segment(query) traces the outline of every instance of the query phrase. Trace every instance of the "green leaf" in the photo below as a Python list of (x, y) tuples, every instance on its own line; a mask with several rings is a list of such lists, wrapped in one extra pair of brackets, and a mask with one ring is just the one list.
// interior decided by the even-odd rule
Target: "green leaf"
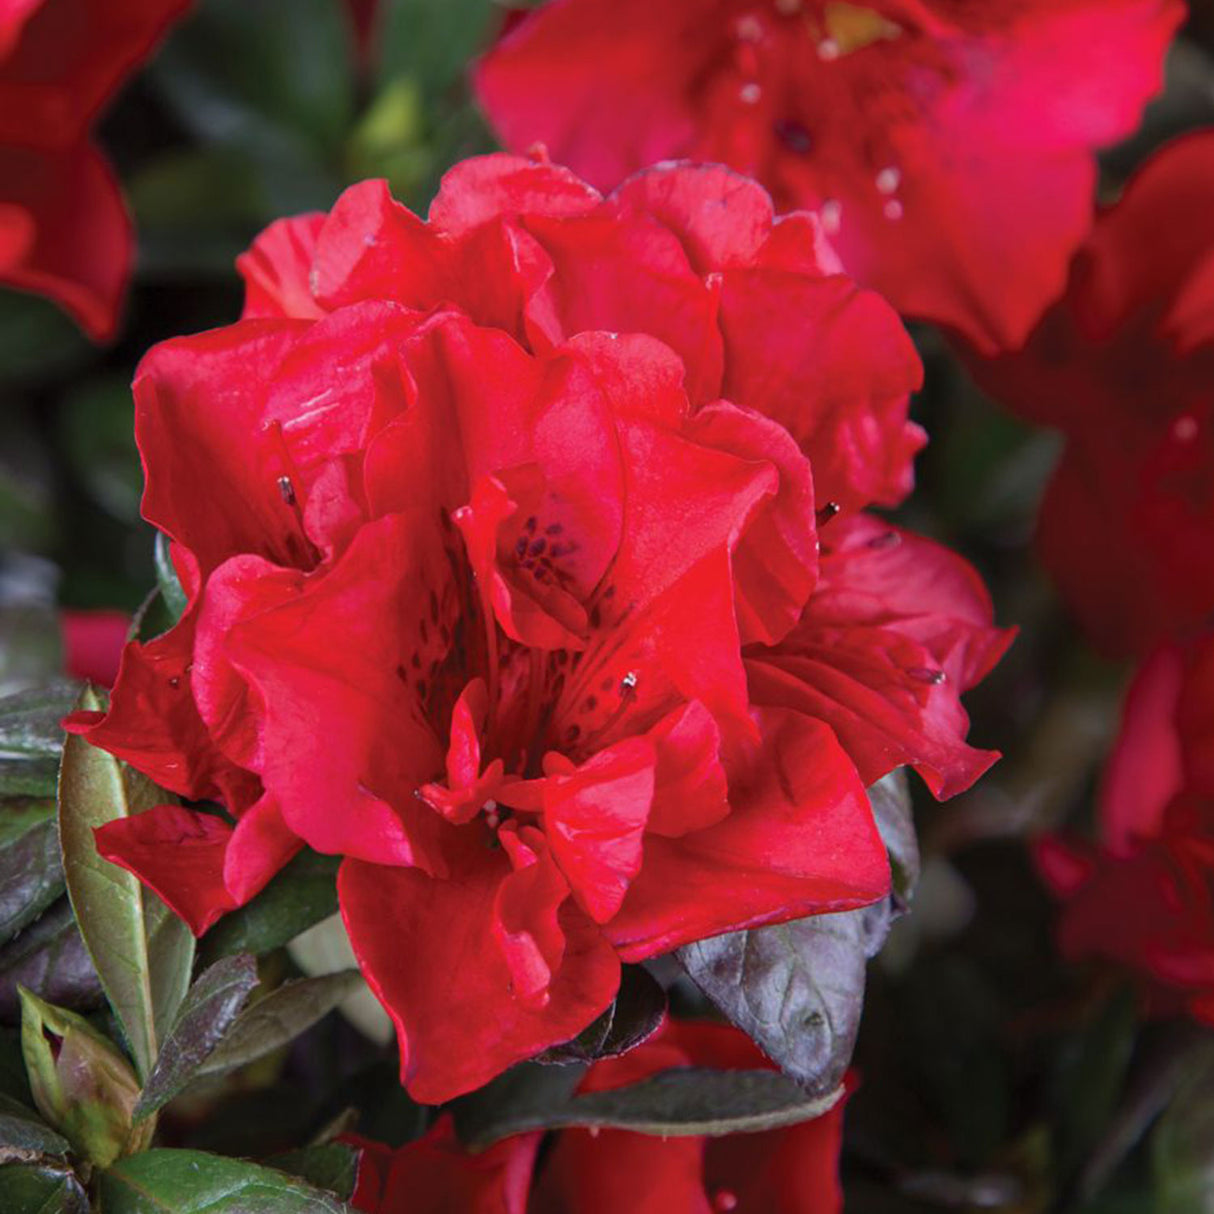
[(211, 1075), (242, 1067), (289, 1043), (334, 1009), (349, 995), (360, 988), (363, 980), (356, 969), (286, 983), (272, 991), (244, 1011), (237, 1019), (228, 1033), (198, 1069), (197, 1075)]
[(343, 1199), (348, 1199), (353, 1192), (357, 1179), (359, 1151), (341, 1143), (334, 1142), (277, 1155), (266, 1161), (268, 1166), (300, 1178), (317, 1188), (330, 1192)]
[(340, 859), (306, 851), (297, 857), (253, 900), (225, 917), (207, 933), (202, 946), (204, 960), (211, 962), (225, 955), (244, 952), (260, 955), (285, 944), (304, 931), (337, 912), (336, 874)]
[(71, 1172), (63, 1168), (37, 1163), (20, 1164), (14, 1163), (0, 1168), (0, 1208), (7, 1214), (89, 1214), (88, 1197), (79, 1179)]
[(855, 1045), (863, 1003), (866, 965), (874, 939), (883, 938), (884, 925), (879, 908), (816, 916), (788, 923), (704, 939), (679, 949), (675, 954), (695, 983), (730, 1020), (744, 1030), (783, 1071), (817, 1095), (835, 1090), (841, 1080)]
[(143, 478), (134, 435), (134, 405), (128, 369), (125, 373), (96, 374), (74, 385), (62, 395), (58, 415), (62, 451), (69, 462), (74, 482), (88, 493), (94, 503), (123, 523), (133, 524), (138, 521)]
[(0, 950), (0, 1016), (13, 1021), (18, 1013), (17, 987), (23, 986), (57, 1005), (79, 1010), (100, 1004), (102, 992), (100, 982), (78, 929), (68, 900), (63, 898)]
[(409, 77), (417, 79), (428, 97), (433, 100), (460, 83), (472, 58), (489, 44), (495, 8), (491, 0), (449, 0), (437, 5), (428, 0), (383, 0), (380, 7), (381, 31), (378, 41), (381, 80)]
[(503, 1137), (526, 1131), (576, 1126), (623, 1129), (663, 1136), (719, 1135), (772, 1129), (797, 1123), (824, 1114), (841, 1098), (842, 1088), (811, 1097), (791, 1079), (770, 1070), (718, 1070), (690, 1067), (673, 1068), (626, 1087), (582, 1095), (574, 1094), (583, 1069), (546, 1067), (524, 1064), (454, 1105), (457, 1132), (469, 1148), (478, 1150)]
[(89, 343), (69, 318), (47, 300), (15, 291), (0, 290), (0, 363), (6, 380), (40, 380), (69, 374), (94, 355)]
[(545, 1064), (566, 1065), (572, 1063), (588, 1063), (600, 1059), (622, 1055), (641, 1043), (659, 1027), (668, 1005), (662, 986), (641, 966), (625, 965), (622, 969), (620, 990), (609, 1008), (579, 1035), (567, 1042), (544, 1051), (534, 1061)]
[(66, 737), (59, 721), (73, 708), (80, 691), (79, 685), (68, 680), (56, 680), (41, 686), (0, 698), (0, 751), (7, 757), (58, 760)]
[(873, 784), (867, 790), (871, 808), (890, 860), (895, 910), (900, 913), (908, 908), (920, 875), (920, 857), (909, 785), (904, 768), (898, 768)]
[(1208, 1053), (1203, 1064), (1193, 1067), (1185, 1085), (1177, 1094), (1152, 1136), (1151, 1155), (1155, 1178), (1156, 1198), (1153, 1214), (1214, 1214), (1214, 1053)]
[(135, 1118), (138, 1122), (162, 1107), (184, 1089), (233, 1024), (259, 981), (256, 959), (247, 954), (222, 959), (201, 974), (190, 989), (167, 1036), (135, 1110)]
[(0, 944), (4, 944), (39, 916), (63, 893), (64, 885), (55, 817), (54, 801), (48, 800), (31, 800), (0, 804)]
[(0, 1093), (0, 1162), (10, 1162), (14, 1151), (45, 1155), (65, 1155), (70, 1149), (69, 1142), (43, 1122), (34, 1111), (15, 1099)]
[(171, 559), (169, 539), (163, 533), (158, 531), (154, 543), (154, 554), (158, 585), (163, 602), (175, 621), (179, 619), (186, 609), (188, 600)]
[(280, 1171), (239, 1160), (188, 1150), (157, 1149), (124, 1158), (100, 1177), (101, 1208), (107, 1214), (350, 1214), (350, 1208), (343, 1201)]
[[(93, 830), (108, 822), (129, 817), (171, 798), (150, 781), (77, 735), (65, 744), (60, 776), (59, 825), (67, 887), (80, 931), (110, 1002), (124, 1029), (141, 1078), (150, 1074), (161, 1042), (185, 995), (193, 963), (194, 941), (187, 926), (129, 872), (102, 859), (96, 851)], [(86, 688), (78, 705), (83, 710), (103, 710), (104, 704), (91, 688)]]
[(53, 1005), (22, 989), (22, 1047), (34, 1102), (44, 1117), (69, 1140), (76, 1151), (95, 1164), (106, 1167), (126, 1148), (131, 1137), (132, 1115), (140, 1091), (133, 1072), (122, 1052), (82, 1017)]

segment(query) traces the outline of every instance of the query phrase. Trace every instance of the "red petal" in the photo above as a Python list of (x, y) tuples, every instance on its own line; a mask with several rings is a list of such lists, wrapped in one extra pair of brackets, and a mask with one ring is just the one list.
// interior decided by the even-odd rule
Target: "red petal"
[(64, 651), (64, 669), (71, 677), (111, 687), (116, 680), (122, 653), (131, 624), (131, 617), (126, 612), (105, 610), (65, 610), (60, 613), (60, 624)]
[(670, 950), (686, 942), (729, 931), (866, 905), (884, 896), (890, 887), (888, 862), (863, 789), (853, 767), (827, 727), (798, 713), (767, 709), (759, 714), (764, 743), (747, 768), (730, 780), (731, 815), (715, 826), (675, 839), (647, 837), (644, 865), (608, 932), (623, 960), (636, 960)]
[(319, 236), (327, 217), (322, 213), (314, 213), (276, 221), (259, 235), (248, 250), (237, 258), (236, 267), (246, 283), (246, 295), (242, 318), (281, 318), (314, 319), (324, 314), (312, 295), (311, 274)]
[(355, 952), (371, 986), (396, 1023), (401, 1050), (402, 1079), (416, 1100), (436, 1104), (479, 1086), (510, 1065), (577, 1034), (608, 1006), (619, 985), (619, 964), (611, 947), (583, 914), (567, 901), (558, 918), (566, 942), (559, 968), (553, 975), (546, 1007), (514, 997), (511, 972), (497, 935), (499, 890), (510, 869), (501, 851), (484, 850), (478, 857), (470, 853), (457, 882), (435, 880), (416, 869), (392, 869), (347, 859), (338, 878), (342, 910)]
[(47, 296), (65, 309), (96, 342), (110, 340), (116, 329), (133, 259), (133, 235), (119, 185), (108, 163), (91, 145), (83, 144), (59, 152), (0, 146), (0, 283)]

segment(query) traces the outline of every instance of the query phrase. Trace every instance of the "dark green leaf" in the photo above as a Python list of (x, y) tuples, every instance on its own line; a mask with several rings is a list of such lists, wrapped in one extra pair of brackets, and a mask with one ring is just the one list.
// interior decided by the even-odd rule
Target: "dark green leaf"
[(284, 983), (244, 1011), (198, 1070), (199, 1075), (216, 1074), (243, 1066), (289, 1043), (334, 1009), (349, 995), (360, 988), (363, 979), (356, 969)]
[(358, 1151), (341, 1143), (335, 1142), (278, 1155), (267, 1161), (267, 1165), (302, 1179), (317, 1188), (331, 1192), (344, 1200), (352, 1194), (357, 1179), (358, 1163)]
[(401, 77), (411, 77), (419, 81), (428, 98), (436, 98), (461, 81), (471, 59), (489, 44), (495, 11), (492, 0), (447, 0), (438, 6), (427, 0), (384, 0), (380, 7), (381, 35), (378, 41), (381, 80), (390, 80)]
[[(171, 798), (153, 783), (75, 735), (65, 745), (60, 777), (59, 824), (66, 881), (77, 922), (110, 1002), (122, 1024), (142, 1078), (150, 1073), (165, 1033), (175, 1017), (188, 986), (194, 955), (194, 939), (186, 925), (131, 874), (99, 857), (92, 832), (104, 823), (134, 815)], [(78, 706), (98, 711), (106, 706), (91, 688), (86, 688)]]
[(59, 413), (60, 431), (64, 452), (70, 463), (75, 482), (88, 492), (93, 501), (113, 517), (128, 525), (137, 522), (142, 485), (142, 474), (133, 432), (134, 406), (128, 372), (93, 375), (63, 394)]
[(0, 798), (24, 797), (33, 798), (53, 797), (56, 791), (59, 767), (57, 760), (46, 758), (0, 758)]
[(64, 898), (0, 950), (0, 1017), (11, 1022), (18, 1016), (17, 986), (21, 985), (56, 1004), (78, 1010), (97, 1006), (101, 999), (101, 984), (78, 929), (68, 900)]
[(282, 1172), (243, 1161), (194, 1151), (161, 1149), (123, 1158), (100, 1177), (101, 1206), (105, 1214), (349, 1214), (350, 1209), (343, 1201)]
[(244, 952), (260, 955), (285, 944), (304, 931), (337, 912), (336, 874), (339, 859), (305, 851), (272, 880), (260, 894), (245, 906), (224, 917), (206, 936), (202, 948), (203, 959), (209, 962), (230, 954)]
[(781, 1069), (815, 1095), (831, 1092), (837, 1087), (852, 1055), (862, 1010), (867, 959), (884, 930), (879, 907), (811, 917), (799, 921), (705, 939), (677, 950), (676, 956), (701, 990), (736, 1024), (744, 1030)]
[(920, 875), (920, 858), (909, 785), (904, 768), (898, 768), (870, 786), (867, 791), (876, 822), (890, 859), (895, 909), (901, 913), (908, 908)]
[(660, 984), (642, 967), (627, 965), (622, 970), (620, 990), (611, 1006), (578, 1036), (563, 1044), (551, 1048), (535, 1059), (538, 1063), (553, 1064), (587, 1063), (603, 1058), (618, 1056), (640, 1044), (659, 1027), (667, 1005), (666, 995)]
[(191, 987), (164, 1042), (135, 1111), (137, 1121), (155, 1112), (184, 1089), (233, 1024), (259, 980), (255, 958), (246, 954), (222, 959), (203, 973)]
[(1152, 1208), (1155, 1214), (1214, 1214), (1214, 1052), (1206, 1054), (1205, 1061), (1194, 1066), (1185, 1083), (1162, 1118), (1152, 1137), (1152, 1160), (1155, 1177), (1156, 1201)]
[(62, 894), (64, 888), (53, 800), (31, 800), (0, 805), (0, 945), (5, 943), (34, 920)]
[(773, 1071), (715, 1070), (688, 1067), (665, 1070), (635, 1085), (584, 1095), (574, 1095), (582, 1069), (526, 1066), (518, 1067), (454, 1107), (458, 1134), (469, 1147), (477, 1150), (507, 1135), (532, 1130), (576, 1126), (625, 1129), (663, 1136), (716, 1135), (772, 1129), (810, 1119), (828, 1111), (842, 1095), (840, 1088), (812, 1097), (790, 1079)]
[(58, 760), (66, 737), (59, 721), (73, 708), (80, 691), (79, 684), (64, 680), (57, 680), (42, 686), (0, 698), (0, 751), (7, 757)]
[(0, 1159), (4, 1150), (14, 1150), (46, 1155), (65, 1155), (70, 1148), (68, 1141), (48, 1126), (41, 1119), (34, 1111), (18, 1101), (0, 1094)]
[(175, 622), (181, 617), (187, 606), (187, 598), (170, 557), (170, 544), (167, 537), (161, 532), (157, 532), (154, 544), (154, 553), (158, 587), (165, 606)]
[(0, 1208), (7, 1214), (89, 1214), (89, 1203), (85, 1191), (78, 1178), (67, 1170), (39, 1163), (13, 1163), (0, 1168)]

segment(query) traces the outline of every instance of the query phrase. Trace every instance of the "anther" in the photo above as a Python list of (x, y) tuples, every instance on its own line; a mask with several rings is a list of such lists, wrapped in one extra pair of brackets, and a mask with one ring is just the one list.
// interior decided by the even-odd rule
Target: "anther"
[(296, 503), (296, 497), (294, 488), (290, 477), (285, 475), (277, 477), (277, 486), (283, 501), (287, 505), (293, 507)]

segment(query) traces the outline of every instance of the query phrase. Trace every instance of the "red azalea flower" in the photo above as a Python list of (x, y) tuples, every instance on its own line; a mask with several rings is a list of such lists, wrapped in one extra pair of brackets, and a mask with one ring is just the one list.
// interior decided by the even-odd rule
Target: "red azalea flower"
[(1214, 130), (1180, 138), (1153, 157), (1135, 176), (1116, 205), (1099, 215), (1092, 235), (1075, 260), (1066, 297), (1043, 318), (1023, 353), (973, 365), (991, 392), (1024, 416), (1063, 429), (1068, 443), (1042, 505), (1038, 536), (1043, 559), (1086, 630), (1101, 647), (1114, 654), (1141, 653), (1157, 640), (1199, 627), (1214, 614), (1214, 562), (1202, 558), (1214, 549), (1214, 141)]
[(1214, 1025), (1214, 636), (1186, 646), (1164, 645), (1145, 662), (1128, 693), (1120, 735), (1107, 768), (1101, 800), (1101, 840), (1098, 849), (1074, 840), (1049, 836), (1037, 845), (1037, 861), (1046, 880), (1064, 901), (1060, 931), (1060, 946), (1069, 957), (1102, 956), (1135, 972), (1146, 983), (1153, 1005), (1160, 1011), (1181, 1010)]
[(480, 99), (506, 145), (519, 151), (541, 140), (556, 158), (605, 189), (640, 167), (671, 156), (723, 162), (764, 182), (780, 207), (818, 210), (850, 274), (884, 293), (902, 311), (955, 327), (983, 348), (1015, 347), (1063, 285), (1068, 258), (1087, 230), (1096, 170), (1092, 153), (1134, 130), (1144, 103), (1159, 88), (1163, 53), (1185, 10), (1180, 0), (871, 0), (863, 4), (808, 0), (553, 0), (514, 25), (479, 65), (474, 79)]
[[(456, 1142), (449, 1116), (441, 1119), (425, 1137), (394, 1152), (361, 1139), (346, 1140), (361, 1148), (357, 1188), (350, 1203), (367, 1214), (460, 1214), (486, 1210), (517, 1214), (727, 1214), (836, 1214), (843, 1209), (838, 1173), (844, 1100), (820, 1117), (785, 1129), (712, 1138), (698, 1137), (661, 1138), (617, 1130), (560, 1132), (534, 1183), (532, 1175), (540, 1134), (528, 1134), (505, 1139), (477, 1156), (463, 1152)], [(669, 1068), (689, 1066), (752, 1070), (772, 1067), (739, 1030), (718, 1024), (669, 1022), (657, 1035), (622, 1059), (595, 1063), (583, 1081), (582, 1091), (600, 1091), (636, 1083)]]
[[(817, 267), (813, 225), (797, 217), (773, 229), (749, 186), (720, 171), (659, 169), (606, 203), (562, 169), (494, 156), (453, 171), (424, 224), (371, 183), (351, 189), (328, 216), (275, 224), (244, 261), (251, 317), (230, 328), (161, 345), (136, 376), (137, 434), (148, 472), (144, 514), (168, 534), (190, 607), (168, 635), (127, 649), (108, 717), (80, 714), (71, 726), (187, 798), (217, 798), (238, 821), (168, 806), (103, 828), (99, 847), (155, 887), (198, 931), (257, 892), (300, 844), (347, 857), (339, 882), (343, 914), (363, 970), (397, 1024), (404, 1078), (417, 1098), (436, 1103), (579, 1031), (611, 1002), (620, 966), (714, 933), (867, 904), (887, 892), (889, 871), (862, 784), (903, 762), (921, 763), (939, 788), (965, 785), (990, 758), (964, 748), (958, 696), (1002, 643), (971, 573), (929, 548), (922, 568), (855, 520), (830, 523), (864, 550), (855, 560), (840, 547), (820, 588), (811, 463), (784, 427), (755, 409), (780, 410), (811, 453), (830, 435), (864, 437), (823, 465), (841, 498), (903, 477), (909, 431), (890, 386), (916, 370), (883, 304)], [(723, 303), (736, 281), (751, 328), (822, 287), (834, 304), (817, 314), (819, 331), (784, 356), (806, 387), (800, 414), (753, 362)], [(752, 677), (753, 663), (775, 646), (810, 665), (768, 689)], [(832, 629), (844, 662), (836, 679), (824, 650)], [(799, 701), (789, 687), (799, 676), (821, 687)], [(677, 240), (663, 215), (692, 216)], [(726, 267), (695, 273), (683, 240), (705, 264)], [(827, 351), (816, 372), (806, 351)], [(859, 458), (876, 451), (878, 476)]]
[(120, 189), (107, 162), (90, 141), (89, 132), (103, 106), (188, 6), (188, 0), (0, 0), (0, 223), (0, 283), (49, 296), (71, 314), (94, 340), (106, 340), (114, 331), (133, 256), (133, 236)]
[(131, 616), (121, 611), (104, 609), (100, 610), (64, 610), (59, 615), (64, 655), (63, 668), (71, 677), (111, 687), (117, 676), (121, 656), (131, 624)]

